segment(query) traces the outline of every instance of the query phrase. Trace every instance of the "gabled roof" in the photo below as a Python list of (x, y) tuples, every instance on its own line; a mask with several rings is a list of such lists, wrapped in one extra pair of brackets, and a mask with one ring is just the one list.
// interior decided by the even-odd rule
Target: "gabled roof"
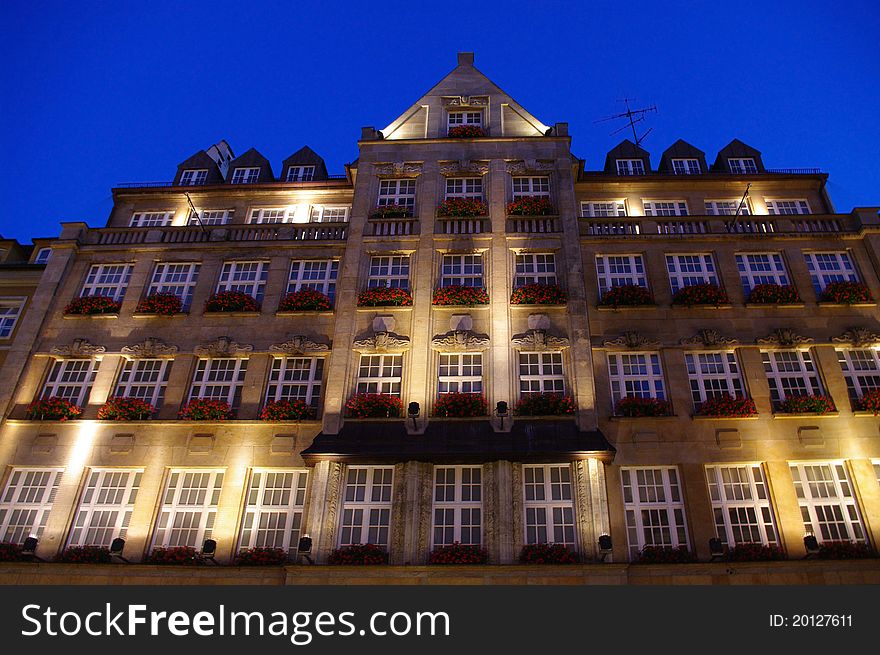
[(712, 167), (715, 170), (725, 171), (729, 172), (728, 162), (728, 158), (753, 158), (759, 172), (765, 172), (760, 151), (746, 144), (738, 139), (734, 138), (730, 143), (720, 150)]
[(287, 171), (290, 166), (315, 166), (315, 171), (314, 179), (319, 180), (327, 179), (327, 171), (325, 162), (319, 155), (308, 146), (304, 146), (284, 160), (282, 164), (282, 180), (287, 179)]
[(194, 169), (207, 169), (208, 173), (205, 184), (221, 184), (224, 180), (215, 160), (208, 155), (205, 150), (200, 150), (179, 164), (172, 184), (178, 184), (181, 176), (185, 170)]
[(607, 172), (616, 173), (616, 159), (640, 159), (643, 161), (646, 173), (650, 171), (650, 154), (646, 151), (628, 139), (625, 139), (607, 153), (604, 170)]
[(228, 175), (230, 182), (235, 168), (248, 167), (259, 167), (260, 171), (258, 183), (275, 181), (270, 162), (254, 148), (250, 148), (246, 152), (232, 160), (229, 164), (229, 173)]
[(699, 161), (702, 173), (707, 171), (707, 165), (704, 152), (691, 144), (681, 139), (679, 139), (662, 153), (658, 171), (665, 173), (672, 173), (673, 171), (671, 160), (681, 158), (696, 159)]

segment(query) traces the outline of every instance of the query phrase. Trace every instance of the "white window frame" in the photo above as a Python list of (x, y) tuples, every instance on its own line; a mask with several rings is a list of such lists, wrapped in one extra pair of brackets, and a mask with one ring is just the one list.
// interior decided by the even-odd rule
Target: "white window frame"
[(830, 541), (847, 541), (861, 543), (866, 543), (865, 529), (855, 496), (849, 474), (844, 461), (807, 461), (805, 462), (789, 462), (790, 469), (804, 524), (805, 532), (813, 534), (819, 543)]
[(674, 175), (698, 175), (702, 173), (701, 165), (699, 159), (695, 158), (672, 158), (671, 160), (672, 170)]
[(200, 550), (204, 542), (212, 536), (225, 470), (221, 469), (187, 468), (173, 468), (168, 470), (163, 490), (162, 499), (150, 548), (188, 546)]
[(555, 253), (549, 252), (515, 254), (515, 274), (513, 286), (517, 288), (529, 284), (558, 285), (556, 261)]
[(84, 406), (87, 401), (101, 359), (89, 359), (69, 358), (67, 359), (55, 359), (51, 361), (48, 374), (44, 383), (40, 398), (61, 397), (80, 407)]
[(316, 168), (314, 165), (293, 165), (288, 167), (287, 173), (285, 181), (288, 182), (313, 181), (314, 179)]
[(188, 400), (201, 399), (209, 399), (225, 401), (233, 411), (237, 409), (240, 403), (248, 362), (248, 358), (214, 357), (201, 357), (197, 360), (188, 396)]
[(852, 401), (858, 401), (866, 392), (880, 389), (880, 352), (875, 348), (837, 348), (838, 360), (846, 382), (849, 396)]
[(633, 285), (648, 289), (648, 283), (644, 257), (640, 254), (615, 253), (603, 254), (595, 254), (598, 285), (600, 299), (610, 289), (618, 286)]
[(625, 200), (598, 200), (594, 201), (581, 201), (580, 205), (581, 211), (581, 217), (624, 217), (628, 215)]
[(237, 261), (224, 261), (221, 270), (217, 285), (216, 292), (229, 291), (240, 291), (252, 297), (258, 302), (262, 302), (269, 270), (269, 261), (257, 260), (239, 260)]
[(806, 199), (775, 198), (777, 199), (765, 199), (766, 206), (770, 215), (807, 215), (812, 214), (809, 203)]
[(482, 505), (482, 466), (434, 466), (433, 504), (432, 511), (432, 547), (447, 546), (457, 543), (468, 545), (482, 545), (483, 510)]
[(550, 176), (512, 176), (512, 197), (514, 201), (526, 197), (541, 197), (549, 199), (551, 194)]
[(83, 489), (71, 527), (66, 546), (96, 546), (109, 547), (115, 538), (126, 538), (144, 469), (92, 468), (87, 472), (87, 480)]
[(94, 264), (90, 266), (80, 292), (80, 297), (97, 296), (108, 297), (120, 303), (124, 296), (132, 274), (133, 265), (125, 263), (109, 263), (107, 264)]
[(445, 181), (445, 193), (444, 198), (447, 200), (454, 198), (464, 198), (483, 201), (483, 177), (447, 177)]
[(460, 393), (483, 394), (482, 378), (483, 372), (483, 360), (481, 352), (456, 352), (452, 353), (438, 353), (438, 395), (449, 393)]
[(465, 126), (474, 126), (482, 128), (483, 124), (483, 112), (480, 110), (462, 110), (448, 111), (447, 116), (447, 130), (454, 127)]
[(524, 533), (525, 544), (561, 544), (577, 551), (578, 544), (577, 525), (574, 503), (574, 484), (570, 464), (565, 464), (523, 465)]
[(182, 311), (189, 311), (195, 287), (198, 280), (201, 264), (200, 262), (157, 262), (154, 267), (147, 290), (147, 295), (158, 293), (171, 293), (181, 299)]
[(703, 403), (712, 398), (721, 398), (738, 395), (745, 396), (744, 384), (741, 374), (741, 369), (734, 350), (727, 351), (690, 351), (685, 353), (685, 360), (691, 394), (695, 410), (699, 410)]
[[(805, 350), (786, 349), (784, 350), (765, 350), (761, 351), (764, 368), (771, 394), (771, 400), (774, 407), (785, 400), (793, 390), (798, 392), (792, 395), (815, 394), (823, 394), (824, 391), (818, 370), (809, 351)], [(792, 369), (796, 364), (797, 370)]]
[(198, 220), (195, 214), (191, 210), (188, 221), (188, 225), (224, 225), (232, 222), (235, 215), (235, 209), (214, 209), (210, 210), (202, 210), (198, 212)]
[(324, 223), (341, 223), (348, 222), (350, 213), (351, 207), (347, 205), (312, 205), (310, 212), (310, 221)]
[(827, 285), (833, 282), (845, 281), (860, 282), (860, 277), (849, 251), (814, 251), (803, 253), (804, 257), (815, 291), (819, 294), (825, 289)]
[(728, 168), (731, 174), (756, 174), (759, 172), (755, 158), (751, 157), (741, 157), (737, 158), (727, 158)]
[(377, 201), (377, 206), (381, 207), (389, 205), (397, 205), (407, 207), (411, 214), (415, 214), (416, 180), (412, 178), (398, 178), (396, 179), (383, 179), (379, 180), (379, 189)]
[(360, 354), (356, 384), (356, 393), (385, 394), (400, 397), (402, 384), (403, 354)]
[(47, 264), (52, 253), (52, 247), (43, 247), (38, 250), (33, 262), (35, 264)]
[(315, 290), (329, 297), (332, 304), (335, 299), (335, 295), (340, 263), (338, 259), (293, 259), (290, 266), (286, 293), (292, 293), (304, 289)]
[(173, 360), (169, 358), (158, 359), (127, 359), (123, 362), (114, 391), (114, 397), (134, 397), (139, 398), (149, 403), (156, 408), (160, 408), (164, 400), (164, 396)]
[(683, 200), (643, 200), (644, 215), (652, 217), (680, 217), (689, 215), (688, 206), (687, 202)]
[(772, 284), (786, 286), (790, 284), (789, 278), (782, 252), (742, 252), (735, 255), (737, 266), (746, 299), (754, 287), (760, 284)]
[(259, 181), (260, 171), (260, 167), (236, 167), (233, 171), (231, 179), (231, 184), (254, 184)]
[(610, 352), (607, 356), (613, 409), (622, 398), (629, 396), (647, 398), (666, 399), (666, 388), (662, 365), (659, 352)]
[(746, 464), (714, 464), (705, 466), (708, 488), (713, 511), (716, 535), (722, 542), (730, 547), (750, 543), (759, 543), (763, 545), (778, 545), (778, 532), (765, 474), (760, 463)]
[(296, 212), (296, 207), (276, 207), (272, 208), (253, 208), (250, 213), (249, 224), (280, 224), (293, 222), (293, 218)]
[(681, 490), (681, 476), (676, 466), (659, 466), (655, 467), (622, 467), (621, 472), (627, 540), (630, 561), (637, 560), (640, 552), (647, 546), (678, 548), (682, 546), (689, 547), (689, 540), (685, 505)]
[(346, 470), (345, 482), (343, 486), (340, 513), (339, 535), (337, 541), (339, 547), (368, 543), (387, 548), (390, 542), (390, 522), (393, 499), (394, 467), (366, 466), (349, 466)]
[(737, 215), (737, 210), (739, 210), (739, 216), (746, 216), (751, 215), (748, 198), (743, 202), (740, 200), (733, 199), (729, 200), (708, 200), (704, 201), (704, 207), (706, 215), (713, 216), (732, 216)]
[(565, 365), (562, 351), (519, 351), (518, 356), (518, 368), (519, 394), (520, 398), (532, 395), (550, 393), (564, 395), (566, 390), (565, 371)]
[(7, 542), (21, 544), (29, 537), (41, 538), (46, 525), (64, 472), (64, 468), (44, 468), (16, 467), (11, 469), (0, 500), (0, 542)]
[(646, 171), (645, 162), (641, 159), (616, 159), (616, 171), (618, 176), (638, 176), (645, 175)]
[(468, 254), (444, 254), (441, 259), (440, 266), (440, 274), (439, 287), (446, 287), (455, 285), (479, 288), (485, 288), (483, 257), (481, 253), (472, 253)]
[(673, 295), (684, 287), (699, 284), (711, 284), (718, 285), (719, 281), (713, 253), (673, 253), (665, 255), (670, 287)]
[(373, 255), (370, 259), (367, 284), (368, 288), (388, 287), (409, 290), (410, 260), (410, 255)]
[(252, 468), (249, 473), (245, 504), (238, 541), (238, 550), (253, 548), (277, 548), (294, 555), (298, 550), (299, 541), (302, 531), (309, 471), (304, 469)]
[(178, 184), (178, 186), (198, 186), (206, 184), (208, 173), (208, 169), (185, 169), (181, 174)]
[(7, 340), (11, 339), (18, 321), (21, 316), (27, 298), (17, 298), (4, 297), (0, 299), (0, 340)]
[(169, 226), (173, 223), (174, 211), (141, 211), (132, 213), (129, 227), (162, 227)]
[(266, 394), (265, 402), (297, 399), (301, 400), (311, 407), (318, 408), (320, 403), (323, 384), (323, 375), (325, 364), (325, 358), (318, 357), (279, 356), (272, 359)]

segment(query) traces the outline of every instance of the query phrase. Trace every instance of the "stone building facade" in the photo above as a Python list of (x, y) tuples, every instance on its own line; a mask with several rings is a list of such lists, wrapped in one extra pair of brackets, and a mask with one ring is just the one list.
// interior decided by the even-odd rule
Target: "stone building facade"
[[(270, 162), (253, 148), (236, 158), (225, 141), (182, 162), (171, 183), (117, 187), (106, 228), (64, 222), (32, 300), (39, 311), (24, 315), (2, 368), (0, 540), (39, 539), (37, 554), (49, 558), (71, 545), (105, 544), (122, 535), (127, 559), (138, 562), (158, 547), (217, 542), (217, 560), (230, 561), (240, 549), (273, 545), (295, 554), (300, 536), (310, 535), (317, 564), (348, 543), (378, 543), (396, 564), (425, 564), (433, 548), (455, 542), (481, 544), (493, 563), (514, 563), (525, 543), (560, 542), (586, 559), (627, 562), (648, 546), (685, 547), (703, 561), (711, 557), (709, 542), (774, 544), (794, 559), (805, 555), (805, 530), (819, 540), (878, 544), (880, 534), (880, 421), (866, 403), (880, 386), (880, 327), (877, 307), (880, 224), (877, 207), (836, 214), (819, 171), (767, 169), (758, 151), (734, 139), (709, 166), (704, 152), (680, 140), (652, 168), (649, 154), (627, 140), (608, 153), (603, 170), (589, 170), (571, 152), (567, 123), (543, 124), (476, 69), (470, 53), (461, 53), (456, 68), (385, 129), (363, 128), (357, 160), (335, 177), (307, 146), (284, 161), (276, 179)], [(345, 406), (357, 393), (399, 396), (404, 410), (399, 418), (356, 418)], [(137, 395), (157, 408), (149, 417), (124, 422), (98, 419), (108, 398)], [(470, 391), (486, 398), (486, 415), (466, 418), (436, 416), (444, 393)], [(179, 411), (195, 398), (225, 401), (233, 413), (228, 420), (180, 420)], [(297, 398), (314, 410), (314, 417), (276, 422), (260, 419), (267, 402)], [(76, 421), (52, 421), (28, 408), (34, 400), (56, 396), (83, 408)], [(565, 396), (574, 407), (572, 414), (523, 415), (523, 402), (542, 394)], [(205, 311), (214, 293), (241, 290), (259, 303), (257, 311)], [(479, 304), (435, 305), (437, 290), (458, 286), (486, 289), (488, 301)], [(282, 303), (289, 293), (317, 289), (333, 303), (326, 311), (289, 310)], [(745, 416), (703, 416), (708, 400), (729, 395), (753, 400)], [(119, 306), (101, 316), (64, 313), (74, 298), (110, 296)], [(405, 289), (412, 302), (389, 306), (358, 306), (364, 289)], [(517, 288), (532, 284), (562, 290), (563, 303), (511, 302)], [(166, 317), (143, 311), (142, 301), (156, 291), (178, 295), (182, 311)], [(797, 292), (784, 303), (758, 303), (753, 287), (771, 284)], [(451, 216), (441, 208), (452, 198), (483, 203), (479, 215)], [(834, 403), (825, 413), (805, 413), (786, 401), (803, 396)], [(833, 301), (827, 287), (842, 281), (851, 293), (871, 292), (856, 302)], [(610, 301), (621, 286), (643, 301)], [(717, 295), (685, 301), (690, 286)], [(597, 540), (607, 533), (613, 552), (602, 553)]]

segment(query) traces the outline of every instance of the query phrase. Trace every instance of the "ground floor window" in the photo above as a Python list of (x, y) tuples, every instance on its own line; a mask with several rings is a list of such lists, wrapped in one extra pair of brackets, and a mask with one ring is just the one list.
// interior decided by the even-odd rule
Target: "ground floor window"
[(308, 472), (303, 470), (277, 469), (254, 469), (251, 473), (241, 530), (239, 545), (241, 549), (256, 548), (269, 548), (293, 551), (297, 549), (301, 531), (305, 501)]
[(200, 549), (206, 539), (211, 538), (216, 516), (218, 502), (224, 475), (223, 470), (193, 469), (172, 469), (169, 473), (164, 492), (153, 541), (153, 547), (169, 547), (188, 546)]
[(525, 522), (525, 540), (527, 544), (554, 543), (574, 547), (577, 543), (575, 531), (573, 493), (572, 495), (571, 467), (567, 464), (558, 465), (527, 465), (523, 467)]
[(688, 546), (688, 536), (685, 521), (684, 501), (681, 495), (678, 470), (674, 467), (640, 468), (622, 468), (621, 473), (630, 560), (636, 560), (641, 550), (647, 546), (670, 547)]
[(338, 545), (343, 546), (368, 543), (388, 548), (389, 541), (390, 521), (392, 505), (393, 467), (370, 467), (352, 466), (347, 469), (344, 489)]
[(766, 545), (777, 545), (777, 533), (764, 474), (760, 464), (728, 466), (706, 466), (706, 473), (715, 522), (717, 537), (730, 546), (746, 543), (758, 543)]
[(433, 546), (443, 546), (455, 543), (478, 545), (482, 543), (482, 468), (478, 466), (450, 466), (434, 468), (433, 534)]

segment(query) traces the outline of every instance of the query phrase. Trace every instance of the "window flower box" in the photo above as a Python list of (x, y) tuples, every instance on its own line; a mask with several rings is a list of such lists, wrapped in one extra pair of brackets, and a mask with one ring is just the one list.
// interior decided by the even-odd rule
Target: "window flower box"
[(449, 127), (447, 134), (448, 138), (479, 138), (487, 136), (485, 132), (481, 127), (475, 125), (461, 125), (457, 126)]
[(685, 546), (679, 546), (678, 548), (655, 546), (645, 546), (641, 551), (636, 563), (643, 564), (665, 564), (692, 563), (697, 561), (693, 553)]
[(864, 283), (848, 281), (842, 281), (840, 282), (831, 282), (825, 288), (820, 297), (820, 302), (827, 303), (842, 304), (846, 304), (850, 305), (854, 304), (873, 303), (874, 299), (868, 287)]
[(766, 545), (759, 543), (740, 543), (733, 547), (728, 549), (724, 561), (733, 562), (777, 561), (786, 559), (784, 551), (776, 545)]
[(650, 306), (655, 304), (652, 294), (648, 289), (639, 285), (622, 285), (608, 288), (600, 299), (599, 306), (605, 307), (636, 306)]
[(831, 398), (827, 396), (818, 394), (810, 394), (808, 395), (791, 395), (786, 397), (783, 401), (778, 404), (777, 410), (782, 413), (799, 414), (814, 414), (821, 415), (835, 412), (836, 408)]
[(560, 394), (552, 393), (541, 393), (539, 394), (529, 394), (522, 397), (514, 406), (514, 415), (519, 416), (533, 416), (564, 415), (573, 414), (576, 410), (576, 406), (574, 401), (571, 397)]
[(874, 416), (880, 415), (880, 389), (866, 391), (857, 402), (857, 409), (861, 411), (872, 412)]
[(709, 417), (732, 418), (745, 418), (757, 415), (757, 411), (754, 401), (750, 398), (739, 395), (733, 396), (728, 394), (722, 397), (713, 397), (701, 404), (699, 409), (696, 413), (697, 416)]
[(278, 311), (329, 311), (332, 307), (332, 302), (328, 296), (316, 290), (310, 289), (300, 289), (298, 291), (286, 294), (279, 303)]
[(152, 314), (166, 316), (171, 316), (182, 312), (182, 299), (173, 293), (153, 293), (140, 300), (135, 310), (135, 313), (146, 314)]
[(407, 205), (393, 204), (382, 205), (377, 206), (369, 218), (376, 219), (401, 218), (411, 218), (413, 215), (413, 208)]
[(369, 288), (359, 293), (357, 299), (357, 307), (406, 306), (412, 306), (412, 296), (406, 289), (381, 286), (383, 287), (379, 287)]
[(261, 420), (271, 422), (311, 420), (316, 418), (317, 410), (300, 399), (272, 401), (267, 402), (262, 411), (260, 416)]
[(726, 304), (730, 302), (725, 290), (714, 284), (705, 283), (701, 284), (691, 285), (680, 288), (673, 296), (671, 304), (676, 305), (692, 306), (697, 305), (711, 305), (716, 307)]
[(106, 403), (99, 410), (97, 416), (98, 420), (128, 421), (132, 421), (149, 419), (156, 409), (149, 403), (139, 398), (129, 397), (110, 397)]
[(434, 406), (433, 412), (435, 417), (461, 418), (486, 416), (488, 409), (487, 399), (482, 394), (476, 393), (453, 392), (440, 394)]
[(203, 563), (203, 559), (200, 554), (195, 548), (188, 546), (167, 547), (155, 547), (148, 557), (146, 563), (151, 564), (174, 565), (198, 565)]
[(449, 198), (438, 205), (437, 212), (437, 217), (479, 217), (488, 215), (487, 204), (481, 200), (473, 198)]
[(876, 554), (869, 545), (862, 543), (856, 543), (848, 541), (826, 541), (820, 544), (818, 556), (821, 559), (831, 560), (850, 559), (860, 559), (876, 557)]
[(479, 565), (488, 563), (488, 553), (486, 549), (478, 545), (467, 545), (456, 542), (450, 545), (440, 546), (433, 549), (429, 557), (429, 564), (434, 565)]
[(111, 563), (112, 559), (108, 548), (99, 546), (70, 546), (63, 551), (56, 560), (63, 563), (86, 564), (102, 564)]
[(541, 196), (524, 196), (507, 204), (507, 214), (519, 216), (548, 216), (557, 214), (556, 209), (548, 198)]
[(386, 550), (379, 546), (374, 544), (356, 544), (333, 550), (330, 555), (328, 562), (331, 565), (381, 565), (388, 563), (388, 554)]
[(207, 300), (205, 307), (205, 312), (260, 312), (260, 303), (250, 295), (240, 291), (222, 291), (214, 294)]
[(546, 284), (532, 283), (515, 288), (511, 296), (510, 304), (515, 305), (529, 304), (532, 305), (566, 305), (568, 298), (567, 293), (557, 285), (550, 285)]
[(351, 397), (346, 404), (346, 408), (351, 418), (397, 418), (403, 415), (403, 402), (399, 397), (388, 394), (358, 393)]
[(54, 396), (37, 400), (28, 405), (26, 412), (27, 418), (33, 420), (50, 420), (65, 421), (78, 418), (82, 413), (82, 408), (63, 398)]
[(23, 561), (21, 553), (22, 549), (22, 545), (6, 542), (0, 542), (0, 563), (7, 562), (16, 562)]
[(796, 288), (792, 285), (763, 284), (759, 284), (752, 288), (747, 301), (749, 304), (778, 305), (797, 304), (802, 302)]
[(103, 296), (85, 296), (76, 298), (69, 303), (63, 310), (64, 316), (82, 316), (111, 315), (118, 314), (121, 308), (121, 303), (109, 297)]
[(223, 421), (232, 418), (232, 412), (228, 403), (222, 400), (204, 399), (193, 399), (182, 407), (178, 414), (178, 418), (182, 420), (199, 421)]
[(485, 305), (489, 303), (489, 297), (487, 291), (481, 287), (473, 287), (457, 285), (453, 285), (436, 289), (433, 294), (432, 305), (439, 306), (464, 306)]
[(235, 565), (240, 566), (276, 566), (288, 563), (288, 552), (279, 548), (257, 547), (242, 550), (238, 553), (235, 559)]
[(519, 556), (519, 562), (523, 564), (576, 564), (580, 562), (580, 557), (578, 553), (571, 550), (563, 544), (545, 544), (528, 544), (523, 546)]
[(625, 396), (618, 401), (614, 409), (615, 416), (630, 417), (663, 417), (671, 415), (671, 405), (669, 401), (657, 398), (646, 398), (635, 396)]

